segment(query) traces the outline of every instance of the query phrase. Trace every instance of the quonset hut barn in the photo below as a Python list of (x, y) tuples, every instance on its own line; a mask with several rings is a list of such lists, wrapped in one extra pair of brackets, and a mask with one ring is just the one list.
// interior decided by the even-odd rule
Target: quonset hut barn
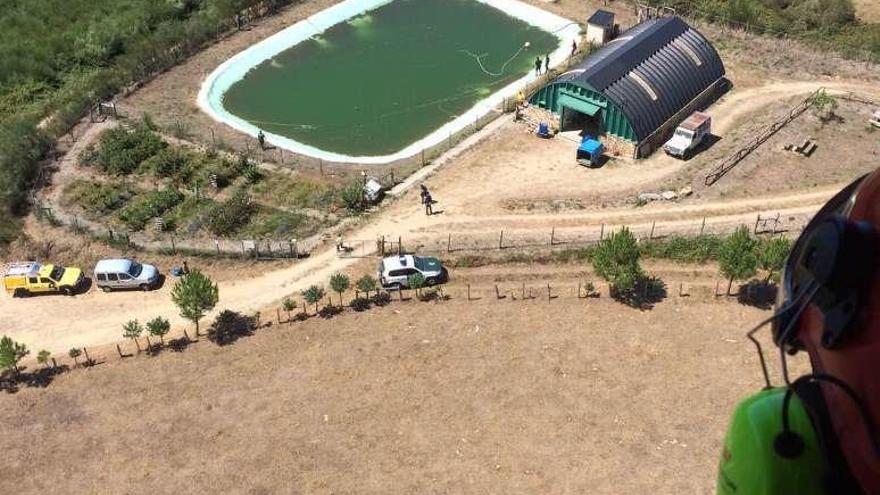
[(616, 155), (638, 158), (645, 157), (667, 140), (677, 125), (692, 112), (710, 103), (726, 88), (725, 72), (721, 59), (708, 40), (678, 17), (662, 17), (645, 21), (631, 28), (590, 55), (576, 67), (564, 73), (535, 93), (530, 102), (559, 116), (561, 131), (580, 130), (587, 134), (600, 137), (607, 150)]

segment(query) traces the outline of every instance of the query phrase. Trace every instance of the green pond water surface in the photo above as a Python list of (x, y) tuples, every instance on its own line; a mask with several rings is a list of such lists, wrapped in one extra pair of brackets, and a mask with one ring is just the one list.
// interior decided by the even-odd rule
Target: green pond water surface
[[(556, 50), (560, 41), (551, 34), (474, 0), (398, 0), (335, 26), (315, 38), (301, 42), (257, 66), (225, 93), (223, 103), (228, 111), (266, 131), (327, 151), (354, 156), (374, 156), (391, 154), (424, 137), (491, 94), (534, 69), (535, 58)], [(527, 42), (531, 45), (510, 61), (501, 74), (502, 66)], [(486, 71), (502, 75), (490, 75), (483, 71), (473, 55), (480, 56)]]

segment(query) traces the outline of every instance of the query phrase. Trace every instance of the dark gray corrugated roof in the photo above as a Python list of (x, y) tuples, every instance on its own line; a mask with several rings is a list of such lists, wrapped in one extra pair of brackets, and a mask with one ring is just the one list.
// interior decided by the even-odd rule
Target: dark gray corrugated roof
[(719, 56), (708, 40), (678, 17), (664, 17), (646, 21), (631, 28), (589, 56), (575, 68), (559, 76), (553, 83), (571, 83), (583, 85), (603, 93), (618, 105), (628, 117), (639, 140), (644, 139), (691, 100), (725, 74), (724, 67)]
[(614, 18), (614, 14), (610, 12), (603, 10), (599, 9), (586, 21), (590, 24), (605, 26), (609, 25), (613, 22)]

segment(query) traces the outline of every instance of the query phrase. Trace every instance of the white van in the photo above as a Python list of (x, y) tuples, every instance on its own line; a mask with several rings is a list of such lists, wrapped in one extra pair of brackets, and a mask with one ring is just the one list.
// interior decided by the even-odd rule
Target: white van
[(118, 289), (138, 289), (146, 291), (154, 288), (159, 284), (160, 276), (158, 269), (154, 266), (149, 264), (143, 264), (131, 259), (105, 259), (98, 262), (95, 267), (94, 274), (94, 280), (97, 286), (106, 292)]

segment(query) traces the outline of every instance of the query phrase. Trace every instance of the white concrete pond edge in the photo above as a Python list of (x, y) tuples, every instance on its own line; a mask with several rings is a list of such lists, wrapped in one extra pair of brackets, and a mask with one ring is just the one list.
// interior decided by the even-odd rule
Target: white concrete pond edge
[[(204, 80), (197, 98), (197, 105), (215, 120), (254, 137), (259, 133), (259, 129), (254, 125), (228, 112), (223, 105), (223, 94), (256, 66), (299, 43), (323, 32), (333, 26), (395, 0), (345, 0), (287, 28), (245, 49), (222, 63)], [(415, 155), (423, 150), (439, 144), (452, 135), (470, 125), (499, 105), (507, 98), (515, 96), (519, 90), (538, 77), (531, 71), (527, 76), (515, 81), (478, 102), (467, 111), (424, 137), (393, 154), (381, 156), (351, 156), (325, 151), (289, 138), (264, 131), (267, 142), (292, 152), (332, 162), (367, 164), (383, 164)], [(579, 38), (580, 27), (570, 20), (516, 0), (475, 0), (500, 10), (506, 14), (553, 34), (560, 40), (559, 48), (550, 54), (551, 67), (555, 67), (564, 62), (570, 52), (571, 43)]]

